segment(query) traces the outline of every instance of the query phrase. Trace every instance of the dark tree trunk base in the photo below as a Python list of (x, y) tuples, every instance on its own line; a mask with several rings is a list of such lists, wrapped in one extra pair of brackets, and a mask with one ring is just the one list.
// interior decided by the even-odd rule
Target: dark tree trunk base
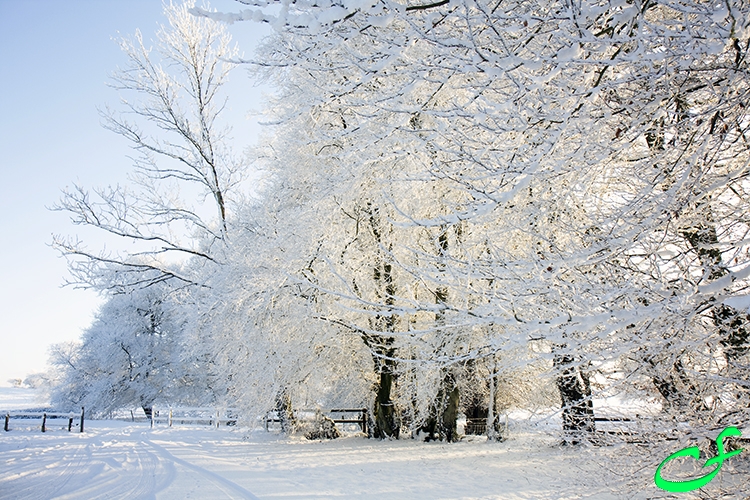
[(576, 445), (592, 439), (596, 429), (595, 425), (593, 405), (589, 380), (589, 376), (576, 364), (573, 355), (555, 355), (554, 364), (560, 371), (556, 381), (561, 396), (563, 425), (563, 445)]
[(373, 437), (380, 439), (391, 438), (398, 439), (400, 432), (400, 422), (394, 404), (391, 399), (391, 390), (393, 383), (394, 375), (388, 370), (386, 370), (386, 364), (380, 374), (380, 380), (374, 406), (374, 416)]
[(430, 409), (430, 415), (422, 429), (427, 435), (424, 441), (442, 440), (440, 441), (454, 442), (458, 440), (457, 423), (460, 397), (459, 389), (456, 385), (452, 375), (446, 374), (443, 380), (436, 399)]

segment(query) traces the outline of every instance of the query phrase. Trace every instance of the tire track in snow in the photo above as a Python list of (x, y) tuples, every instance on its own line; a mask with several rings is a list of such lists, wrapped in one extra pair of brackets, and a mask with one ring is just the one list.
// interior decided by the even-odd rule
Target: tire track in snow
[[(165, 464), (155, 453), (145, 449), (147, 443), (142, 440), (137, 443), (135, 450), (137, 455), (143, 455), (147, 458), (148, 464), (144, 466), (145, 461), (139, 458), (139, 462), (141, 473), (138, 486), (134, 490), (129, 498), (137, 498), (151, 496), (165, 488), (175, 480), (177, 472), (173, 463), (169, 462)], [(160, 469), (164, 472), (163, 476), (159, 480), (152, 471)]]
[(0, 499), (27, 500), (49, 499), (68, 500), (125, 500), (154, 498), (157, 493), (169, 486), (177, 475), (175, 464), (162, 458), (160, 454), (146, 444), (141, 435), (117, 434), (113, 436), (98, 436), (95, 431), (85, 437), (59, 436), (60, 439), (50, 439), (46, 436), (36, 436), (32, 439), (17, 442), (13, 449), (3, 449), (0, 458)]
[(100, 441), (82, 469), (82, 475), (75, 488), (55, 498), (62, 500), (83, 499), (121, 500), (154, 498), (155, 494), (170, 484), (176, 475), (176, 471), (172, 463), (166, 463), (140, 439), (133, 439), (128, 435), (118, 435), (114, 440)]
[(2, 485), (0, 497), (12, 498), (16, 500), (46, 498), (54, 498), (64, 491), (81, 466), (91, 455), (88, 443), (81, 443), (76, 446), (66, 445), (62, 463), (54, 453), (49, 453), (50, 448), (55, 449), (61, 445), (45, 447), (43, 443), (34, 443), (33, 454), (9, 469), (7, 474), (0, 474), (0, 481)]
[(199, 473), (218, 486), (222, 489), (221, 486), (227, 487), (240, 495), (240, 498), (247, 500), (261, 500), (249, 491), (234, 482), (206, 469), (176, 457), (163, 447), (148, 440), (143, 441), (150, 446), (166, 460), (186, 467)]

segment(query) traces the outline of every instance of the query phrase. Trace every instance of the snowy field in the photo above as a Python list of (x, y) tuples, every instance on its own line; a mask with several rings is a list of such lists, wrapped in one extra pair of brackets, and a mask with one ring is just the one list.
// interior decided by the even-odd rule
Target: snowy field
[[(12, 431), (0, 435), (0, 499), (188, 499), (345, 499), (357, 498), (404, 499), (506, 499), (715, 498), (682, 494), (673, 497), (655, 488), (652, 480), (654, 463), (637, 464), (635, 456), (623, 448), (602, 447), (560, 448), (547, 435), (517, 433), (504, 443), (489, 443), (479, 437), (453, 444), (425, 443), (416, 440), (376, 441), (353, 435), (327, 442), (282, 437), (276, 434), (242, 429), (189, 426), (150, 429), (148, 424), (113, 421), (88, 421), (84, 433), (70, 433), (54, 422), (43, 435), (36, 426), (24, 426), (15, 420)], [(747, 479), (727, 471), (722, 478), (747, 484)], [(0, 398), (0, 409), (7, 409), (6, 398)], [(1, 389), (0, 393), (6, 397), (11, 389)], [(743, 495), (723, 498), (748, 498)]]
[(46, 407), (47, 402), (36, 390), (27, 388), (20, 388), (0, 387), (0, 411), (13, 410), (17, 410)]

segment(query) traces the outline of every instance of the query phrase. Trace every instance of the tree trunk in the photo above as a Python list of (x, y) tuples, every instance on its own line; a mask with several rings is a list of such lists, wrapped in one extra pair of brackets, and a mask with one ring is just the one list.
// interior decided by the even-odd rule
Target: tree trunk
[(455, 382), (454, 378), (450, 373), (446, 373), (441, 382), (441, 385), (437, 395), (430, 407), (430, 414), (424, 425), (423, 429), (427, 434), (425, 441), (438, 440), (453, 442), (458, 440), (457, 426), (457, 422), (459, 406), (459, 389)]
[[(679, 357), (673, 364), (670, 370), (663, 374), (659, 374), (652, 377), (652, 381), (663, 399), (665, 409), (669, 410), (673, 410), (681, 413), (687, 410), (694, 412), (706, 411), (709, 409), (695, 386), (687, 375)], [(656, 367), (656, 365), (652, 360), (648, 360), (652, 367)]]
[[(711, 312), (712, 320), (718, 331), (724, 359), (732, 376), (747, 383), (747, 371), (741, 366), (737, 366), (737, 360), (750, 350), (750, 316), (745, 312), (741, 312), (723, 303), (716, 303), (712, 308)], [(682, 233), (698, 256), (708, 281), (714, 281), (727, 275), (729, 271), (722, 261), (722, 255), (720, 250), (718, 237), (709, 202), (705, 202), (695, 210), (704, 213), (703, 222), (696, 227), (684, 229)], [(738, 391), (743, 392), (747, 395), (750, 392), (746, 386), (738, 385)], [(701, 398), (699, 410), (709, 410)]]
[[(426, 441), (438, 439), (453, 442), (458, 440), (457, 425), (460, 397), (460, 392), (453, 375), (446, 369), (442, 367), (443, 375), (437, 395), (430, 407), (430, 413), (423, 428), (427, 433)], [(442, 272), (445, 270), (445, 259), (448, 252), (448, 226), (441, 226), (437, 241), (438, 251), (438, 270)], [(442, 305), (446, 304), (448, 297), (447, 287), (437, 286), (434, 292), (436, 305)], [(443, 311), (439, 310), (435, 315), (435, 323), (439, 328), (445, 324)]]
[(276, 396), (276, 410), (282, 432), (286, 434), (291, 434), (294, 430), (296, 422), (295, 421), (292, 404), (291, 397), (286, 389), (284, 389)]
[[(705, 199), (692, 208), (701, 221), (697, 225), (680, 229), (679, 233), (697, 254), (704, 269), (704, 274), (708, 281), (713, 281), (725, 275), (728, 270), (722, 265), (721, 251), (718, 246), (718, 237), (709, 202)], [(681, 412), (689, 409), (693, 411), (709, 410), (687, 374), (679, 357), (666, 372), (652, 377), (652, 381), (664, 400), (667, 407)], [(722, 313), (717, 313), (716, 306), (711, 314), (722, 335), (721, 344), (737, 346), (747, 342), (747, 332), (732, 318), (737, 315), (726, 312), (727, 323), (722, 319)], [(655, 152), (665, 151), (664, 122), (662, 118), (646, 135), (647, 143), (650, 149)], [(686, 100), (677, 95), (675, 102), (678, 122), (685, 119), (689, 113)], [(648, 359), (650, 366), (656, 367), (655, 361)], [(729, 362), (729, 351), (725, 349), (725, 357)]]
[(559, 354), (554, 356), (553, 364), (559, 373), (556, 382), (561, 398), (561, 407), (563, 411), (563, 443), (573, 445), (579, 444), (583, 440), (595, 432), (595, 425), (593, 405), (588, 374), (583, 371), (572, 355), (568, 354)]
[(374, 407), (374, 416), (373, 437), (381, 439), (388, 437), (398, 439), (400, 431), (400, 421), (393, 402), (391, 399), (391, 391), (395, 376), (393, 372), (394, 364), (392, 361), (386, 360), (381, 364), (379, 380)]
[(750, 350), (750, 329), (747, 328), (750, 321), (750, 316), (724, 304), (714, 306), (712, 313), (714, 324), (718, 327), (721, 338), (720, 342), (723, 347), (724, 357), (730, 365), (745, 354)]
[[(365, 344), (370, 348), (373, 357), (375, 372), (379, 378), (375, 388), (375, 399), (373, 415), (372, 436), (379, 439), (399, 437), (401, 424), (397, 410), (391, 397), (392, 390), (396, 380), (396, 362), (394, 358), (395, 350), (392, 346), (394, 341), (393, 337), (386, 334), (394, 332), (396, 324), (396, 317), (392, 314), (378, 315), (373, 320), (372, 330), (383, 332), (383, 335), (364, 335)], [(378, 298), (383, 301), (384, 305), (388, 308), (394, 305), (396, 289), (393, 279), (393, 269), (387, 258), (380, 249), (384, 243), (380, 225), (379, 209), (368, 202), (367, 209), (371, 230), (378, 248), (373, 269), (373, 280), (378, 291)]]
[[(716, 304), (712, 309), (712, 319), (718, 329), (721, 338), (720, 342), (724, 349), (724, 357), (730, 364), (743, 355), (750, 349), (750, 342), (748, 325), (750, 318), (747, 313), (743, 313), (725, 304)], [(683, 230), (682, 234), (697, 254), (707, 276), (708, 281), (714, 281), (726, 275), (728, 270), (722, 261), (722, 256), (718, 246), (718, 238), (713, 218), (709, 212), (704, 218), (705, 222), (699, 226)], [(706, 211), (711, 209), (707, 206), (697, 208)]]
[(497, 367), (495, 359), (493, 355), (493, 364), (490, 375), (489, 383), (489, 392), (488, 411), (486, 427), (487, 431), (486, 434), (489, 441), (503, 441), (505, 438), (500, 423), (500, 416), (497, 410)]

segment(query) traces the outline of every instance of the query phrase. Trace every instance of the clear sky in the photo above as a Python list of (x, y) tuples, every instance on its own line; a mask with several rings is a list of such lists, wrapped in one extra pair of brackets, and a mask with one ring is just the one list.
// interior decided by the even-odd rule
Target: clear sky
[[(105, 85), (111, 73), (125, 62), (114, 39), (141, 30), (145, 39), (151, 39), (159, 24), (164, 22), (161, 0), (0, 0), (0, 386), (9, 384), (8, 380), (45, 370), (48, 348), (53, 343), (77, 339), (91, 320), (101, 300), (94, 292), (61, 287), (67, 272), (65, 261), (49, 246), (52, 234), (79, 235), (94, 248), (103, 242), (70, 223), (67, 215), (49, 210), (66, 186), (75, 183), (91, 188), (124, 181), (131, 165), (127, 140), (101, 127), (97, 107), (118, 104), (118, 93)], [(249, 110), (260, 108), (261, 91), (240, 67), (233, 72), (230, 84), (230, 110), (237, 150), (254, 142), (259, 130), (256, 117), (247, 117)], [(249, 56), (258, 40), (269, 32), (256, 24), (240, 23), (229, 29), (243, 52)], [(210, 5), (224, 11), (237, 11), (241, 5), (229, 0), (213, 0)]]

